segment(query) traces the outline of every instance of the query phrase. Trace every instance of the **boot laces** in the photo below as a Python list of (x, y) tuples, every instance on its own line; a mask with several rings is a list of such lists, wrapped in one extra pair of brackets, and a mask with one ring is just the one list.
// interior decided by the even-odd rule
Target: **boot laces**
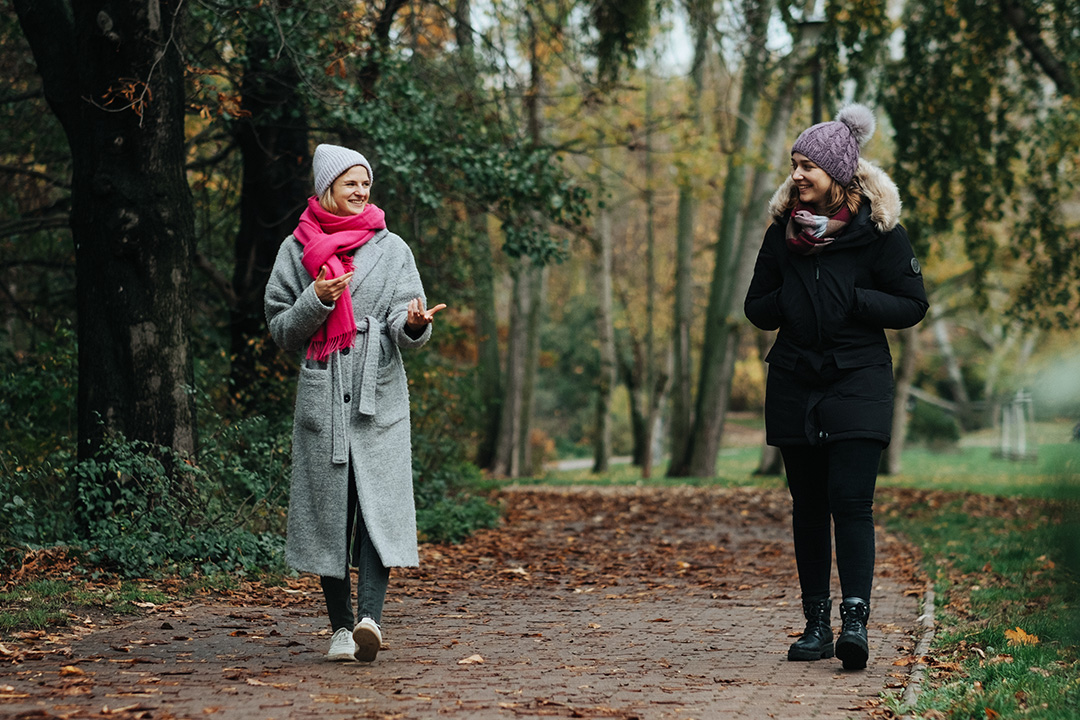
[(842, 632), (855, 632), (860, 630), (865, 626), (868, 613), (866, 607), (861, 605), (855, 605), (857, 606), (845, 607), (842, 613)]

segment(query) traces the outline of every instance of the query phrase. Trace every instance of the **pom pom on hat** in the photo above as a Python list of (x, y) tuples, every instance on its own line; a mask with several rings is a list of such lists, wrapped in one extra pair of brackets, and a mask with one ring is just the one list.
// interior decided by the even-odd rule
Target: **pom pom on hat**
[(863, 104), (848, 104), (838, 112), (835, 120), (814, 125), (803, 132), (792, 147), (792, 153), (800, 152), (821, 168), (831, 177), (842, 185), (849, 185), (858, 163), (860, 147), (874, 134), (876, 122), (873, 112)]
[(836, 117), (836, 121), (846, 125), (860, 148), (873, 136), (876, 126), (876, 120), (872, 111), (864, 105), (856, 103), (852, 103), (841, 108)]
[(316, 196), (321, 197), (337, 177), (350, 168), (359, 165), (366, 167), (370, 179), (373, 183), (373, 173), (370, 164), (364, 156), (358, 152), (344, 147), (328, 144), (320, 144), (316, 148), (313, 158), (312, 166)]

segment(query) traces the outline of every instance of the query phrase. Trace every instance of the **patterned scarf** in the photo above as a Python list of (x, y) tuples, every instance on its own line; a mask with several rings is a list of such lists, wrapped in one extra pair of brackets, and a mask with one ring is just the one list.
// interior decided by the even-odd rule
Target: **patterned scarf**
[[(316, 197), (311, 197), (293, 235), (304, 246), (302, 263), (313, 279), (323, 266), (327, 267), (326, 279), (338, 278), (353, 269), (353, 253), (386, 226), (384, 211), (369, 203), (359, 215), (340, 216), (330, 213), (320, 206)], [(323, 362), (334, 352), (353, 345), (356, 331), (351, 295), (346, 291), (338, 300), (323, 325), (315, 332), (309, 345), (307, 358)]]
[(819, 253), (834, 240), (849, 223), (852, 217), (850, 211), (844, 206), (832, 217), (816, 215), (809, 206), (799, 203), (794, 209), (785, 229), (785, 239), (789, 250), (801, 255), (813, 255)]

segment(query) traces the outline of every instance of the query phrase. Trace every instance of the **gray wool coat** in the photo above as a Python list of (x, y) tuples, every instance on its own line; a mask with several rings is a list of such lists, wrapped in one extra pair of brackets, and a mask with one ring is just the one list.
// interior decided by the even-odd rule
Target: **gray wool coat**
[(358, 332), (353, 349), (333, 353), (325, 364), (306, 359), (307, 343), (332, 310), (316, 296), (312, 278), (301, 263), (302, 245), (290, 235), (280, 247), (265, 293), (265, 311), (271, 336), (285, 351), (303, 351), (295, 406), (290, 500), (287, 529), (286, 561), (296, 570), (343, 578), (348, 561), (347, 518), (349, 465), (353, 468), (361, 514), (385, 567), (411, 567), (419, 565), (412, 479), (408, 382), (399, 348), (419, 348), (431, 337), (430, 324), (416, 339), (405, 332), (408, 302), (416, 297), (426, 298), (410, 247), (398, 236), (383, 230), (356, 251), (350, 290)]

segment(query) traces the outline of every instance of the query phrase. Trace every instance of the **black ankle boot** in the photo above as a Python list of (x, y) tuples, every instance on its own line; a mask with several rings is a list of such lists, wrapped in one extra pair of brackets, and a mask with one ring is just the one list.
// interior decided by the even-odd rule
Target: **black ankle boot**
[(868, 603), (860, 598), (850, 597), (843, 599), (840, 609), (842, 624), (841, 632), (837, 640), (835, 649), (836, 655), (842, 662), (844, 669), (849, 670), (865, 669), (867, 663), (868, 651), (867, 625), (870, 609)]
[(834, 655), (833, 642), (833, 633), (830, 625), (831, 605), (831, 598), (816, 600), (803, 600), (804, 615), (807, 621), (805, 629), (801, 637), (789, 647), (788, 656), (788, 661), (810, 661), (830, 658)]

